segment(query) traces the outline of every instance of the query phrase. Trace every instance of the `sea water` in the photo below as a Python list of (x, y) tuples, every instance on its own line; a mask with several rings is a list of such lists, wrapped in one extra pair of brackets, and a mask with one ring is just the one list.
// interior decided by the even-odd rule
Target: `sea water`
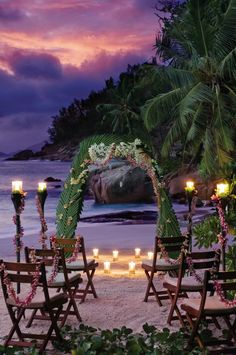
[[(12, 238), (15, 233), (15, 226), (12, 220), (14, 213), (14, 208), (11, 199), (11, 183), (15, 180), (23, 180), (23, 190), (27, 193), (25, 204), (25, 209), (21, 216), (22, 224), (25, 231), (25, 235), (34, 235), (39, 233), (40, 227), (40, 222), (35, 203), (35, 198), (37, 190), (38, 182), (42, 181), (49, 176), (62, 180), (62, 183), (48, 183), (48, 196), (45, 205), (45, 215), (48, 227), (48, 235), (55, 233), (55, 223), (56, 209), (63, 186), (63, 184), (69, 172), (71, 164), (70, 162), (50, 161), (38, 161), (0, 161), (0, 239), (5, 238)], [(138, 203), (103, 205), (95, 204), (93, 200), (84, 200), (84, 208), (81, 217), (95, 216), (101, 214), (107, 214), (120, 211), (133, 211), (156, 210), (156, 204), (148, 204)], [(79, 222), (84, 225), (88, 224), (93, 227), (97, 228), (97, 223), (87, 223)]]

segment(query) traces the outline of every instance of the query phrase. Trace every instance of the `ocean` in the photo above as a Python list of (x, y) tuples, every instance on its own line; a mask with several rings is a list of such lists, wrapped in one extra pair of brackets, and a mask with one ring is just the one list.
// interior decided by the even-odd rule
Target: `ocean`
[[(24, 228), (25, 235), (32, 235), (39, 234), (40, 226), (40, 222), (35, 203), (35, 198), (38, 182), (43, 181), (46, 177), (50, 177), (61, 179), (63, 183), (69, 172), (71, 164), (70, 162), (50, 161), (42, 161), (0, 161), (0, 239), (7, 238), (12, 238), (15, 234), (15, 226), (12, 220), (14, 213), (14, 208), (11, 199), (11, 182), (15, 180), (23, 180), (23, 190), (27, 193), (25, 204), (25, 209), (21, 216), (22, 224)], [(123, 204), (101, 205), (95, 204), (93, 200), (85, 200), (84, 207), (81, 217), (88, 217), (103, 214), (107, 214), (120, 211), (156, 211), (156, 204), (133, 203)], [(48, 227), (47, 235), (52, 235), (55, 231), (55, 221), (56, 209), (62, 189), (62, 183), (48, 183), (48, 195), (45, 206), (45, 216)], [(98, 223), (79, 222), (79, 225), (83, 226), (90, 225), (97, 229)]]

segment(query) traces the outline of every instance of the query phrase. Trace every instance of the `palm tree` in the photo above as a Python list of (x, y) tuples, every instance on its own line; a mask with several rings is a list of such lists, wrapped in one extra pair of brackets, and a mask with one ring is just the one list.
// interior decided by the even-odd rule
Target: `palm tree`
[(135, 104), (134, 106), (132, 91), (134, 87), (135, 83), (135, 76), (132, 72), (130, 72), (120, 74), (120, 79), (117, 85), (110, 89), (110, 103), (102, 104), (98, 105), (97, 110), (103, 114), (103, 121), (109, 121), (112, 127), (113, 133), (120, 134), (132, 134), (139, 121), (142, 122), (140, 116), (139, 108)]
[(234, 141), (235, 116), (236, 106), (236, 0), (188, 0), (183, 9), (181, 15), (177, 15), (164, 29), (162, 39), (156, 42), (158, 54), (167, 61), (161, 70), (153, 68), (153, 75), (159, 80), (164, 78), (170, 84), (169, 91), (161, 92), (146, 103), (143, 110), (144, 121), (149, 131), (165, 121), (169, 128), (162, 147), (163, 156), (168, 156), (174, 144), (181, 142), (184, 151), (200, 158), (201, 165), (208, 174), (212, 174), (231, 160), (232, 152), (235, 148)]

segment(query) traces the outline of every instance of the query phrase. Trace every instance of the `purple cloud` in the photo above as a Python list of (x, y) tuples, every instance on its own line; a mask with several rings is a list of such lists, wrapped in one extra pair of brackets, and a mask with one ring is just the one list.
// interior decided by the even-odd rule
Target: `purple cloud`
[[(47, 63), (48, 58), (50, 58), (50, 63), (56, 63), (60, 69), (60, 75), (54, 76), (54, 66), (51, 66), (53, 75), (50, 74), (49, 67), (42, 77), (58, 80), (34, 80), (37, 76), (39, 72), (38, 66), (30, 66), (30, 72), (16, 69), (23, 58), (24, 65), (27, 61), (26, 58), (32, 59), (28, 52), (20, 54), (20, 60), (14, 56), (14, 60), (10, 59), (11, 68), (15, 71), (15, 76), (9, 74), (0, 70), (0, 79), (1, 83), (0, 90), (0, 151), (11, 151), (17, 149), (22, 149), (27, 145), (34, 144), (36, 136), (38, 141), (47, 139), (47, 130), (51, 123), (51, 118), (62, 106), (66, 106), (70, 104), (74, 98), (85, 98), (89, 94), (91, 90), (98, 90), (104, 87), (104, 81), (111, 76), (117, 79), (120, 72), (126, 70), (128, 64), (134, 64), (142, 62), (147, 58), (138, 54), (120, 53), (116, 55), (111, 55), (103, 51), (95, 58), (90, 61), (86, 60), (79, 68), (72, 66), (62, 66), (57, 58), (50, 56), (38, 53), (35, 57), (40, 59), (35, 63)], [(19, 139), (14, 138), (19, 135)]]
[[(116, 2), (108, 0), (66, 0), (54, 1), (42, 0), (38, 1), (26, 0), (0, 0), (0, 34), (1, 38), (0, 57), (0, 151), (8, 150), (14, 150), (35, 141), (47, 139), (47, 129), (51, 123), (51, 117), (56, 114), (61, 107), (69, 105), (74, 98), (84, 98), (93, 90), (98, 90), (104, 87), (104, 81), (112, 75), (116, 80), (120, 72), (126, 70), (128, 64), (135, 64), (144, 62), (152, 56), (152, 47), (155, 37), (157, 21), (154, 12), (155, 0), (120, 0)], [(21, 141), (16, 138), (20, 133), (22, 137)]]
[(18, 8), (11, 7), (7, 7), (6, 3), (4, 7), (4, 5), (0, 5), (0, 20), (2, 21), (11, 22), (20, 20), (24, 18), (25, 16), (23, 12)]
[(40, 54), (34, 53), (27, 53), (17, 51), (10, 57), (9, 64), (15, 75), (19, 75), (26, 78), (39, 79), (58, 79), (62, 76), (62, 71), (60, 62), (58, 58), (50, 54), (38, 53)]

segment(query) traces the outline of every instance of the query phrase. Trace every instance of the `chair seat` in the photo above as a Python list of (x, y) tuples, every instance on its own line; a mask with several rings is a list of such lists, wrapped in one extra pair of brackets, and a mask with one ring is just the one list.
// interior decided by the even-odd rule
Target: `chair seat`
[[(175, 263), (177, 264), (172, 264), (170, 263), (166, 260), (162, 258), (163, 259), (159, 259), (156, 261), (155, 270), (156, 271), (164, 271), (175, 270), (179, 268), (179, 262)], [(142, 263), (142, 268), (147, 269), (152, 269), (153, 265), (153, 262), (150, 260), (144, 260)], [(175, 261), (175, 259), (171, 259), (170, 257), (170, 261), (173, 262)]]
[[(236, 307), (226, 305), (225, 303), (219, 300), (218, 296), (210, 296), (206, 298), (206, 304), (205, 302), (204, 312), (209, 315), (218, 313), (219, 314), (231, 314), (232, 312), (236, 312)], [(200, 308), (201, 298), (197, 298), (195, 299), (186, 299), (183, 304), (182, 302), (181, 308), (189, 313), (196, 314), (196, 312), (198, 312)]]
[[(59, 272), (56, 276), (52, 283), (49, 284), (49, 287), (55, 287), (60, 288), (58, 287), (63, 287), (65, 286), (65, 282), (64, 273)], [(74, 274), (70, 273), (72, 274), (68, 274), (68, 278), (70, 283), (73, 283), (77, 281), (78, 283), (82, 283), (83, 280), (82, 279), (80, 274), (78, 273)], [(47, 275), (47, 279), (49, 279), (51, 275), (51, 272), (48, 272)]]
[[(50, 301), (52, 308), (54, 308), (64, 304), (68, 301), (68, 297), (66, 293), (60, 293), (50, 297)], [(46, 309), (46, 304), (45, 300), (44, 295), (40, 295), (37, 299), (36, 301), (32, 301), (29, 305), (25, 306), (23, 306), (23, 308), (30, 309), (38, 309), (38, 308), (47, 310)], [(11, 298), (7, 298), (6, 303), (11, 306), (19, 307), (15, 301)], [(19, 293), (18, 297), (24, 299), (24, 297), (21, 297)]]
[[(75, 260), (77, 261), (73, 261), (69, 263), (70, 262), (66, 262), (66, 268), (69, 270), (83, 270), (84, 268), (84, 264), (83, 260)], [(87, 265), (90, 266), (94, 264), (95, 262), (95, 260), (93, 259), (91, 260), (87, 260)]]
[[(203, 287), (203, 285), (197, 281), (196, 280), (193, 276), (185, 276), (187, 277), (183, 277), (181, 283), (181, 288), (179, 289), (186, 291), (198, 291), (202, 289)], [(177, 287), (178, 279), (178, 278), (171, 277), (167, 276), (164, 281), (163, 284), (164, 287), (168, 289), (173, 289)]]

